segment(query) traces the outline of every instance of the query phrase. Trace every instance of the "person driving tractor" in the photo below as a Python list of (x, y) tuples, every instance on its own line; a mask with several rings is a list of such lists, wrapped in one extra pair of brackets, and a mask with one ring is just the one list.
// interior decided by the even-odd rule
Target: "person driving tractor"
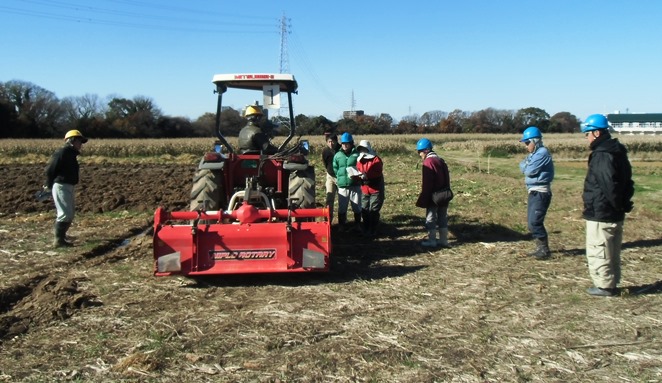
[(244, 116), (248, 121), (247, 125), (241, 129), (238, 139), (239, 151), (243, 154), (260, 152), (264, 154), (275, 154), (278, 148), (270, 143), (270, 136), (260, 124), (261, 119), (264, 115), (260, 106), (256, 104), (247, 106), (245, 110)]

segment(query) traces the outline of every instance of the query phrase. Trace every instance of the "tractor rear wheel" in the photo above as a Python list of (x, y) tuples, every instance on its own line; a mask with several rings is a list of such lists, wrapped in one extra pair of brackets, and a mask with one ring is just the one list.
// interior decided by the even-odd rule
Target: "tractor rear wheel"
[(315, 208), (315, 173), (313, 165), (306, 168), (308, 169), (292, 171), (289, 178), (289, 194), (290, 198), (297, 198), (297, 204), (302, 208)]
[(218, 210), (222, 208), (223, 189), (223, 174), (222, 170), (200, 169), (194, 176), (192, 190), (190, 196), (190, 211), (197, 210), (201, 208), (207, 210)]

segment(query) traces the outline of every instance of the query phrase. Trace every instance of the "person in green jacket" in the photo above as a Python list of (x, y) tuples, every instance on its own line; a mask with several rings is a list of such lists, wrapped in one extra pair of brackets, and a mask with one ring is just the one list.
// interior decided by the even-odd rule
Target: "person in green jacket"
[(346, 132), (341, 135), (341, 150), (338, 151), (333, 158), (333, 169), (337, 179), (338, 191), (338, 221), (342, 231), (348, 231), (347, 220), (347, 211), (350, 204), (353, 212), (355, 225), (357, 230), (361, 231), (361, 189), (360, 174), (356, 168), (358, 155), (359, 155), (354, 145), (353, 136)]

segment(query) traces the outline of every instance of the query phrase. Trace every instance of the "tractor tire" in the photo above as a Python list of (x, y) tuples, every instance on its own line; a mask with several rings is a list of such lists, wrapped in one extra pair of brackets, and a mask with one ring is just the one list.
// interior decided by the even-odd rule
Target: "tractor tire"
[(313, 166), (310, 166), (304, 170), (291, 171), (289, 178), (289, 194), (290, 198), (297, 198), (298, 200), (297, 204), (302, 208), (313, 208), (316, 206), (315, 197), (315, 172)]
[(199, 169), (197, 173), (194, 176), (192, 190), (190, 196), (190, 211), (199, 210), (202, 206), (206, 210), (219, 210), (223, 208), (223, 173), (221, 170)]

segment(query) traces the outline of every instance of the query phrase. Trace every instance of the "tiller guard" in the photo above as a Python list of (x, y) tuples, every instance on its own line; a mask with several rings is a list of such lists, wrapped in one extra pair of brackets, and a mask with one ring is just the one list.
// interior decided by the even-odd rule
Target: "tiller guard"
[(316, 209), (258, 209), (245, 202), (237, 209), (230, 212), (216, 211), (202, 211), (168, 212), (160, 207), (155, 211), (153, 244), (155, 276), (183, 275), (191, 276), (235, 274), (301, 272), (324, 272), (329, 270), (331, 246), (330, 219), (328, 208)]

